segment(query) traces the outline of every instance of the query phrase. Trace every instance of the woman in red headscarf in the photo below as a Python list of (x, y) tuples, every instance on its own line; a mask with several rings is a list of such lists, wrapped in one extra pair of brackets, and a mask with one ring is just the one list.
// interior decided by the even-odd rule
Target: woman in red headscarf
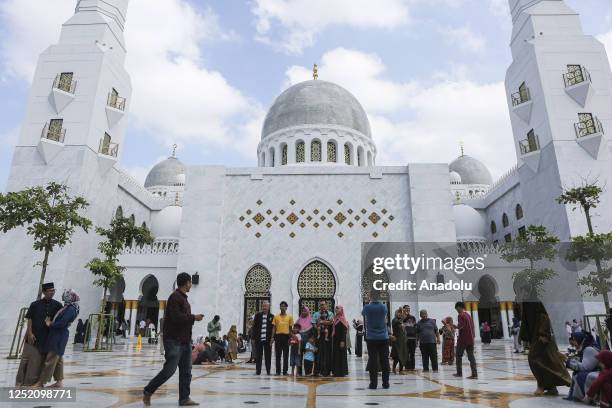
[(583, 401), (588, 404), (590, 403), (599, 396), (600, 402), (600, 407), (605, 408), (612, 408), (612, 351), (606, 350), (597, 354), (596, 358), (599, 362), (601, 371), (598, 377), (591, 385), (587, 392), (587, 395)]
[(335, 316), (333, 321), (332, 342), (332, 372), (335, 377), (343, 377), (348, 375), (348, 366), (347, 357), (346, 338), (349, 325), (345, 315), (343, 306), (337, 305), (335, 309)]

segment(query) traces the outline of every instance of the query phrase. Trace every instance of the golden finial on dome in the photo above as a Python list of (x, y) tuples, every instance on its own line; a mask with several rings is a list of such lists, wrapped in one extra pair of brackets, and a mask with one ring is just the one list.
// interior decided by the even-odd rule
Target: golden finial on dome
[(460, 141), (460, 149), (461, 157), (465, 156), (464, 155), (464, 142), (462, 141)]
[(173, 144), (172, 147), (172, 157), (176, 157), (176, 150), (178, 146), (176, 145), (178, 144)]
[(315, 63), (313, 66), (313, 79), (316, 80), (318, 79), (318, 65)]

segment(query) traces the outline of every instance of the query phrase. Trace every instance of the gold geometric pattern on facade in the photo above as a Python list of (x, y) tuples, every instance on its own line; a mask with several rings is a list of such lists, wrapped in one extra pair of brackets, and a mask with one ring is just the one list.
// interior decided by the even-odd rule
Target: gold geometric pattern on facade
[(334, 218), (339, 224), (342, 224), (346, 219), (346, 218), (343, 213), (339, 212)]
[(313, 261), (305, 267), (298, 277), (298, 282), (297, 287), (299, 296), (302, 298), (333, 298), (336, 291), (336, 283), (335, 278), (331, 270), (326, 265), (319, 261)]
[[(364, 228), (369, 228), (371, 236), (375, 238), (382, 233), (381, 229), (374, 230), (379, 224), (384, 228), (388, 228), (395, 217), (385, 208), (379, 209), (369, 208), (371, 209), (362, 208), (356, 211), (351, 208), (345, 209), (346, 213), (337, 208), (328, 208), (324, 210), (325, 214), (318, 208), (311, 210), (302, 208), (293, 212), (286, 208), (274, 209), (269, 208), (260, 212), (247, 209), (239, 218), (246, 228), (254, 228), (255, 235), (258, 239), (266, 229), (272, 229), (276, 226), (289, 229), (288, 234), (291, 238), (297, 237), (297, 226), (303, 229), (310, 225), (316, 228), (326, 226), (330, 229), (337, 227), (336, 235), (341, 238), (348, 234), (345, 225), (352, 228), (359, 224)], [(343, 199), (337, 199), (335, 205), (340, 206), (344, 204)], [(258, 199), (255, 203), (259, 206), (263, 204), (263, 199)], [(295, 205), (296, 201), (292, 199), (288, 204)], [(376, 203), (375, 198), (369, 201)], [(308, 225), (306, 221), (313, 223)]]
[(375, 212), (372, 212), (369, 217), (368, 217), (370, 221), (374, 224), (375, 224), (380, 220), (380, 216)]
[(293, 212), (287, 217), (287, 221), (291, 224), (293, 225), (298, 219), (298, 218)]
[(264, 216), (260, 213), (257, 213), (253, 218), (253, 222), (254, 220), (256, 224), (260, 224), (265, 220)]

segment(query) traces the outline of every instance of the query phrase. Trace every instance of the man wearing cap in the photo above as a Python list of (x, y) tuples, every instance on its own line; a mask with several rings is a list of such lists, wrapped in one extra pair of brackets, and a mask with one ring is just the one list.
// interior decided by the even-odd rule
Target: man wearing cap
[(50, 282), (42, 285), (43, 298), (42, 298), (31, 303), (25, 316), (27, 319), (27, 327), (21, 361), (16, 378), (16, 386), (35, 384), (38, 379), (44, 358), (42, 351), (48, 336), (49, 328), (45, 322), (46, 318), (53, 319), (57, 312), (63, 307), (61, 303), (53, 299), (55, 292), (54, 284)]

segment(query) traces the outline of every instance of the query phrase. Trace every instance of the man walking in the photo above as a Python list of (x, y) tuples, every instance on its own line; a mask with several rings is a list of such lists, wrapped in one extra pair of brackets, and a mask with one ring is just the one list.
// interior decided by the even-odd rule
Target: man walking
[(468, 359), (470, 363), (471, 375), (468, 379), (478, 379), (476, 363), (474, 355), (474, 327), (472, 318), (465, 310), (465, 304), (462, 302), (456, 302), (455, 307), (458, 314), (458, 325), (454, 327), (458, 328), (458, 334), (456, 350), (456, 367), (457, 373), (453, 375), (456, 377), (462, 377), (462, 360), (464, 351), (467, 352)]
[(260, 375), (261, 373), (262, 358), (265, 358), (265, 363), (266, 373), (270, 376), (271, 362), (271, 353), (272, 333), (272, 322), (274, 318), (274, 315), (270, 313), (270, 305), (268, 301), (264, 301), (262, 304), (262, 311), (255, 314), (253, 321), (252, 334), (255, 344), (256, 375)]
[(289, 342), (292, 326), (293, 328), (293, 319), (291, 315), (286, 313), (288, 306), (287, 301), (282, 301), (280, 304), (280, 314), (275, 315), (272, 322), (273, 327), (272, 330), (272, 338), (274, 339), (276, 363), (276, 376), (280, 375), (281, 371), (281, 354), (283, 359), (282, 372), (283, 376), (288, 374), (288, 362)]
[(409, 305), (404, 305), (403, 307), (405, 315), (403, 323), (406, 335), (407, 340), (408, 352), (408, 358), (406, 364), (406, 369), (411, 371), (415, 369), (415, 355), (417, 338), (416, 337), (416, 320), (415, 316), (411, 315), (410, 312), (411, 310)]
[[(27, 325), (25, 341), (20, 364), (16, 378), (16, 386), (31, 385), (37, 382), (41, 370), (45, 355), (42, 351), (45, 345), (49, 332), (49, 328), (45, 321), (48, 319), (53, 319), (57, 313), (63, 306), (61, 303), (53, 299), (55, 292), (54, 283), (50, 282), (42, 285), (43, 298), (35, 301), (31, 303), (25, 316), (27, 320)], [(56, 376), (56, 381), (60, 378)]]
[(387, 306), (379, 302), (379, 291), (372, 290), (370, 296), (370, 303), (364, 306), (362, 313), (364, 318), (365, 332), (365, 336), (368, 353), (368, 362), (367, 366), (369, 371), (370, 380), (369, 389), (376, 389), (378, 382), (378, 368), (382, 369), (382, 385), (384, 389), (389, 389), (389, 335), (387, 327), (386, 319), (388, 311)]
[(422, 356), (423, 372), (429, 372), (429, 363), (431, 360), (431, 364), (433, 372), (438, 372), (438, 365), (437, 346), (440, 342), (439, 334), (435, 320), (428, 318), (427, 310), (420, 310), (420, 319), (416, 326), (417, 335)]
[(174, 374), (178, 365), (179, 373), (179, 406), (195, 406), (200, 404), (190, 399), (190, 389), (192, 362), (191, 353), (192, 327), (195, 321), (200, 321), (204, 318), (202, 314), (195, 315), (191, 314), (191, 308), (186, 296), (191, 288), (192, 284), (190, 275), (184, 272), (177, 275), (177, 289), (170, 296), (167, 303), (164, 321), (163, 334), (165, 364), (162, 369), (148, 384), (144, 389), (143, 402), (145, 406), (149, 406), (152, 394)]

